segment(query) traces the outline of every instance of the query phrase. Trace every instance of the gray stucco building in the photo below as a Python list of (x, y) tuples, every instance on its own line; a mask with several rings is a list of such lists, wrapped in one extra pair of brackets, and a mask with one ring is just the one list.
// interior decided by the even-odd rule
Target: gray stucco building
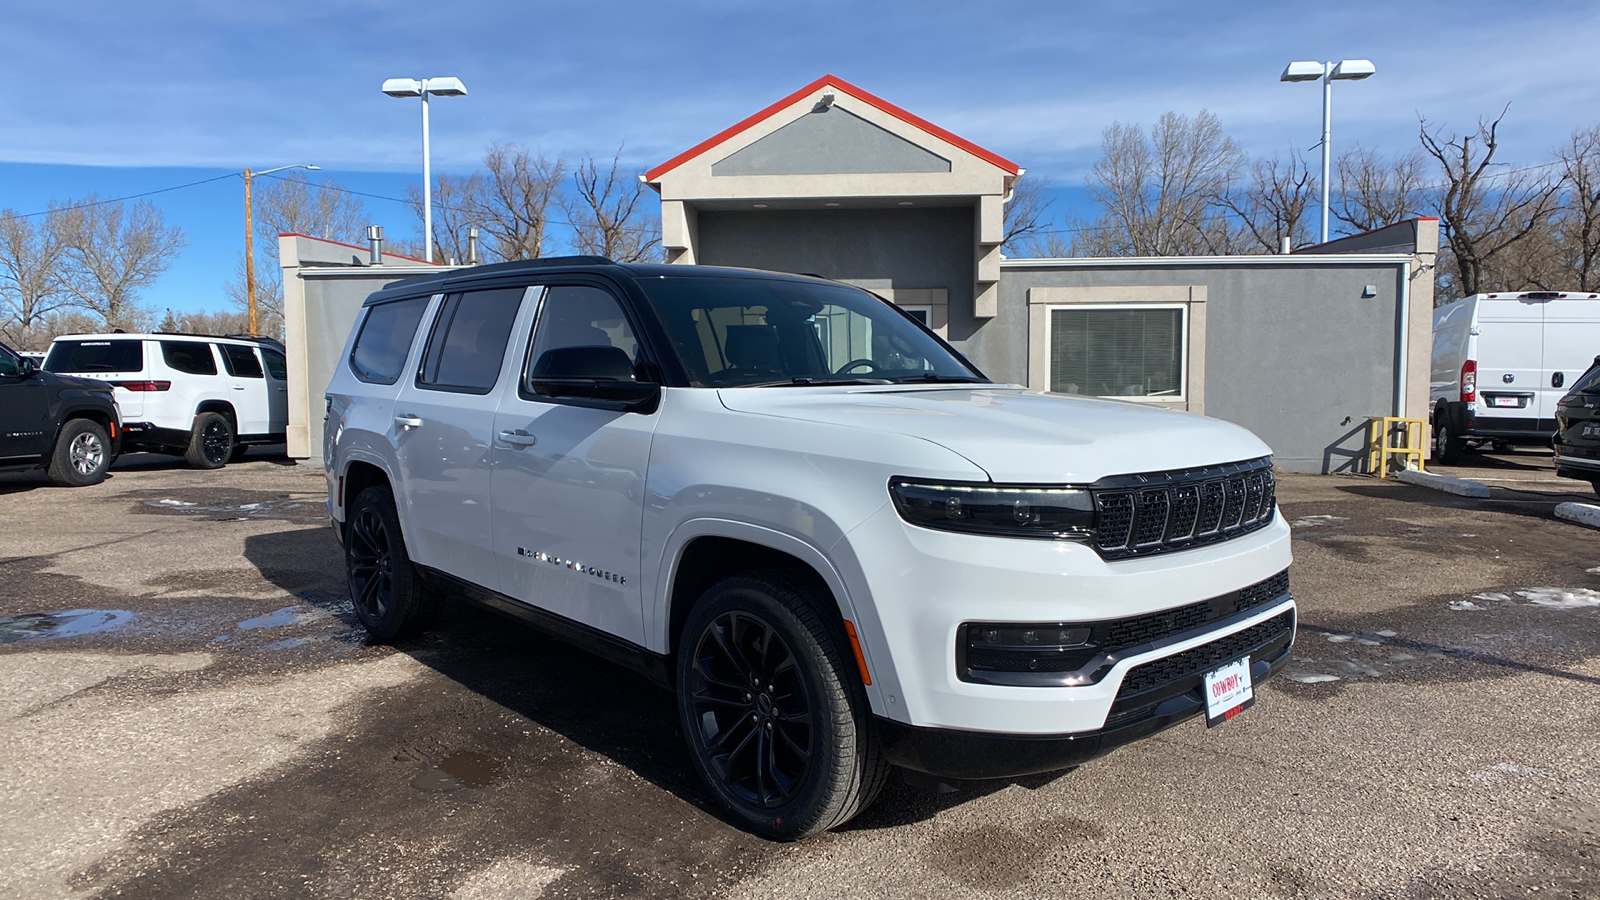
[[(1001, 256), (1004, 205), (1024, 169), (834, 76), (826, 76), (647, 172), (645, 180), (660, 193), (663, 243), (669, 262), (740, 266), (815, 274), (866, 287), (919, 316), (997, 381), (1184, 409), (1238, 422), (1265, 438), (1286, 471), (1356, 471), (1364, 462), (1366, 418), (1391, 414), (1426, 418), (1436, 220), (1419, 219), (1282, 256), (1007, 260)], [(375, 266), (356, 249), (288, 235), (281, 239), (291, 379), (290, 454), (307, 459), (319, 455), (321, 395), (359, 304), (366, 294), (425, 265), (387, 255)]]

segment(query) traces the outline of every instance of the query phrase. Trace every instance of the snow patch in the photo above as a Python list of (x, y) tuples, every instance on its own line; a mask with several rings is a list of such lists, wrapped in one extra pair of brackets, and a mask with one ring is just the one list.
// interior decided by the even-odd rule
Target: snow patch
[(1585, 588), (1567, 589), (1547, 587), (1542, 587), (1515, 591), (1516, 594), (1534, 604), (1559, 609), (1571, 609), (1600, 607), (1600, 591)]
[(197, 505), (196, 503), (167, 498), (156, 501), (158, 505), (173, 507), (192, 507)]
[(1473, 780), (1485, 783), (1498, 783), (1513, 778), (1555, 778), (1555, 773), (1549, 770), (1530, 767), (1511, 762), (1502, 762), (1473, 774)]
[(1586, 573), (1591, 574), (1595, 574), (1600, 575), (1600, 565), (1592, 568), (1586, 569)]
[(1473, 595), (1473, 599), (1495, 602), (1508, 602), (1511, 600), (1510, 596), (1504, 593), (1496, 592), (1488, 592)]
[(1302, 517), (1291, 522), (1291, 526), (1300, 528), (1326, 526), (1341, 523), (1348, 520), (1344, 517), (1328, 515), (1311, 515)]
[(1485, 609), (1485, 607), (1480, 606), (1470, 600), (1456, 600), (1449, 603), (1449, 609), (1456, 611), (1477, 611)]
[(1327, 674), (1297, 673), (1292, 673), (1287, 677), (1296, 682), (1309, 684), (1316, 683), (1335, 682), (1341, 680), (1339, 676)]
[(1326, 636), (1326, 640), (1331, 643), (1342, 643), (1354, 640), (1354, 636), (1346, 634), (1331, 634)]

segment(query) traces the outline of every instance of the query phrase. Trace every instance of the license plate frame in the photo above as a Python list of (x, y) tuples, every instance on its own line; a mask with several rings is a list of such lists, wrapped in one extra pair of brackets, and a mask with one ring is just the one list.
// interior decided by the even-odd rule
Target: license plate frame
[(1228, 721), (1254, 704), (1255, 700), (1250, 656), (1246, 656), (1205, 672), (1202, 681), (1207, 728), (1215, 727)]
[(1526, 398), (1519, 396), (1490, 396), (1486, 398), (1490, 407), (1495, 408), (1526, 408)]

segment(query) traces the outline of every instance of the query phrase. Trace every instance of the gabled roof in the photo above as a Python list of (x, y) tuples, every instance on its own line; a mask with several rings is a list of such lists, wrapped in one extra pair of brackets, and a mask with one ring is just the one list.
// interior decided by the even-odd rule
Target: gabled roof
[(829, 73), (751, 116), (648, 171), (645, 176), (646, 181), (653, 182), (688, 161), (765, 121), (809, 95), (825, 87), (831, 87), (963, 150), (1001, 169), (1010, 175), (1016, 175), (1022, 170), (1017, 164), (974, 144)]

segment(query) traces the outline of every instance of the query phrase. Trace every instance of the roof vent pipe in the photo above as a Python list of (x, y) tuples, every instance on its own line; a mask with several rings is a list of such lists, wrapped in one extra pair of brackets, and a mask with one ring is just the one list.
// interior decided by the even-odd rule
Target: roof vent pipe
[(369, 225), (366, 230), (369, 247), (369, 265), (378, 266), (382, 264), (383, 227), (378, 225)]
[(1281, 247), (1280, 254), (1287, 255), (1291, 253), (1291, 238), (1286, 235), (1281, 238)]
[(478, 265), (480, 262), (478, 249), (479, 231), (478, 227), (469, 227), (468, 232), (467, 259), (467, 264), (473, 266)]

